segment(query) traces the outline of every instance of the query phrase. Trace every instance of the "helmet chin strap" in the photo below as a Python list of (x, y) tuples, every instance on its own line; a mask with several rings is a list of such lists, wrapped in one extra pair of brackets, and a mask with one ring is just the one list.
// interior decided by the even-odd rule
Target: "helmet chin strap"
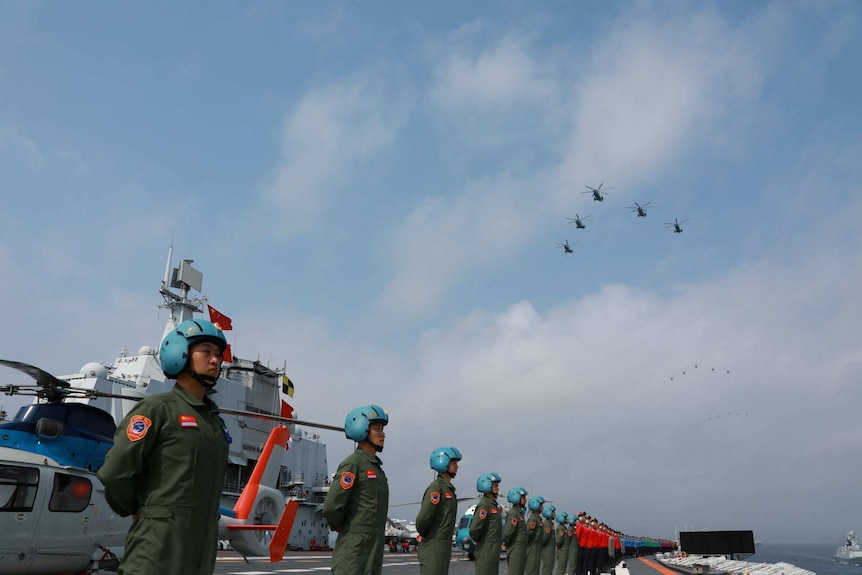
[(193, 379), (194, 379), (207, 389), (212, 389), (217, 382), (217, 378), (203, 374), (199, 374), (191, 370), (190, 369), (189, 373)]

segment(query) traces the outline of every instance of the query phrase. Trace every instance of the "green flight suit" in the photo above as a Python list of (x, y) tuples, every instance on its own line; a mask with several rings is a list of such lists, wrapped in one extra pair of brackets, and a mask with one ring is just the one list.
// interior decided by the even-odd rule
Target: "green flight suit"
[(358, 448), (339, 465), (325, 500), (323, 512), (330, 529), (337, 531), (338, 535), (331, 559), (331, 570), (334, 575), (380, 575), (382, 571), (383, 554), (389, 495), (388, 484), (380, 458)]
[(417, 530), (422, 539), (418, 547), (418, 555), (421, 575), (448, 575), (452, 549), (452, 538), (457, 512), (458, 504), (454, 486), (449, 482), (438, 475), (425, 491), (416, 521)]
[(523, 512), (523, 507), (517, 503), (511, 508), (506, 516), (504, 534), (504, 544), (506, 544), (508, 565), (508, 575), (525, 575), (527, 543), (527, 532)]
[[(559, 524), (556, 529), (556, 538), (555, 542), (556, 550), (557, 575), (566, 575), (567, 562), (569, 554), (570, 541), (571, 537), (567, 531), (565, 524)], [(573, 572), (568, 575), (575, 575)]]
[(496, 501), (496, 497), (490, 494), (485, 494), (477, 505), (469, 527), (469, 535), (474, 544), (475, 570), (476, 575), (497, 575), (499, 571), (500, 556), (502, 537), (502, 512)]
[(532, 511), (526, 521), (527, 539), (527, 553), (525, 575), (539, 575), (541, 559), (541, 554), (544, 538), (543, 522), (541, 516), (538, 512)]
[(570, 542), (568, 558), (568, 568), (567, 572), (571, 575), (575, 575), (579, 549), (579, 541), (576, 530), (571, 525), (567, 528), (570, 533)]
[(206, 396), (202, 402), (177, 384), (172, 390), (145, 398), (129, 412), (117, 428), (114, 443), (97, 475), (105, 486), (105, 496), (111, 508), (121, 516), (136, 515), (125, 541), (125, 552), (118, 574), (147, 575), (181, 574), (186, 575), (212, 575), (217, 553), (219, 506), (227, 462), (229, 437), (223, 419), (212, 412), (217, 406)]
[(543, 539), (541, 556), (542, 568), (542, 575), (553, 575), (553, 571), (555, 560), (555, 534), (554, 523), (552, 519), (546, 518), (543, 525)]

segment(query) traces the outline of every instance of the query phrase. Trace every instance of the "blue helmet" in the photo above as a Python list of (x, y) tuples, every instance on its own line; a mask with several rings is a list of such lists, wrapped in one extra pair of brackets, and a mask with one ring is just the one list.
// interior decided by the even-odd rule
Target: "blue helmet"
[(202, 341), (207, 341), (217, 344), (222, 354), (227, 346), (227, 341), (223, 333), (216, 325), (209, 321), (201, 319), (191, 319), (183, 322), (165, 336), (161, 344), (159, 353), (162, 370), (167, 378), (176, 378), (188, 365), (190, 345)]
[(495, 471), (481, 475), (477, 480), (477, 491), (486, 494), (491, 493), (493, 485), (493, 483), (497, 483), (501, 482), (501, 478)]
[(575, 525), (577, 521), (577, 517), (573, 514), (568, 516), (568, 523), (570, 526), (574, 526)]
[(525, 496), (529, 493), (522, 487), (516, 487), (509, 490), (507, 494), (507, 501), (514, 505), (519, 504), (522, 496)]
[(452, 461), (460, 461), (462, 458), (460, 451), (454, 447), (440, 447), (432, 452), (430, 459), (430, 467), (439, 473), (444, 473), (448, 471), (449, 463)]
[(370, 422), (381, 421), (385, 426), (389, 420), (388, 415), (384, 409), (376, 405), (372, 404), (366, 406), (360, 407), (353, 410), (347, 415), (345, 422), (345, 433), (346, 437), (354, 441), (359, 442), (367, 440)]
[(544, 518), (551, 519), (553, 518), (555, 510), (555, 506), (551, 504), (546, 504), (548, 505), (545, 505), (542, 511), (542, 515)]
[(528, 508), (532, 511), (538, 512), (546, 500), (540, 496), (532, 496), (528, 501)]
[(567, 516), (568, 516), (566, 512), (560, 511), (562, 512), (557, 513), (556, 520), (560, 525), (565, 525), (567, 520)]

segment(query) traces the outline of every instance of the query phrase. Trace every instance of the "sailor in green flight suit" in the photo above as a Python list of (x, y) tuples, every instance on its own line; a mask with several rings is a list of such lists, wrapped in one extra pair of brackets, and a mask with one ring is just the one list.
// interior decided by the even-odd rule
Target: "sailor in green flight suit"
[(527, 532), (524, 517), (527, 492), (523, 487), (517, 487), (509, 490), (507, 494), (507, 500), (512, 506), (506, 516), (503, 542), (507, 551), (508, 575), (524, 575), (526, 566)]
[(477, 490), (483, 495), (476, 507), (469, 529), (469, 535), (474, 544), (475, 570), (476, 575), (497, 575), (499, 571), (500, 556), (502, 536), (502, 513), (497, 502), (501, 478), (495, 471), (481, 475), (477, 480)]
[(541, 554), (544, 541), (544, 536), (543, 523), (541, 515), (545, 499), (540, 496), (533, 496), (528, 501), (528, 506), (530, 514), (526, 522), (527, 536), (527, 554), (526, 567), (525, 571), (526, 575), (539, 575), (541, 560)]
[(577, 521), (575, 514), (569, 516), (567, 522), (568, 524), (567, 531), (570, 535), (568, 559), (568, 566), (567, 573), (574, 575), (576, 572), (579, 549), (579, 541), (576, 529), (575, 528)]
[(106, 498), (111, 508), (121, 516), (133, 515), (133, 523), (126, 537), (124, 557), (119, 567), (119, 574), (152, 575), (179, 573), (186, 575), (209, 575), (213, 573), (217, 552), (219, 504), (227, 461), (230, 438), (223, 420), (214, 412), (216, 405), (204, 394), (216, 384), (220, 373), (222, 358), (227, 342), (217, 325), (203, 319), (191, 319), (183, 322), (167, 334), (161, 344), (159, 356), (165, 377), (178, 380), (172, 391), (152, 395), (139, 402), (125, 417), (117, 428), (113, 445), (97, 475), (104, 485)]
[(389, 496), (388, 483), (382, 468), (382, 462), (375, 454), (383, 450), (385, 438), (384, 427), (389, 421), (388, 415), (383, 408), (373, 404), (355, 409), (348, 414), (345, 423), (345, 436), (358, 443), (356, 450), (339, 465), (325, 500), (323, 512), (330, 529), (339, 532), (331, 560), (331, 570), (334, 575), (380, 575), (382, 571), (383, 555)]
[(452, 532), (456, 519), (458, 503), (454, 487), (451, 482), (457, 473), (459, 462), (462, 458), (460, 451), (454, 447), (442, 447), (433, 451), (430, 458), (430, 465), (438, 474), (425, 491), (416, 521), (419, 545), (418, 550), (420, 575), (448, 575), (452, 549)]
[[(566, 575), (567, 562), (569, 551), (570, 537), (567, 532), (566, 526), (568, 513), (560, 511), (556, 515), (556, 520), (558, 524), (556, 532), (556, 538), (555, 542), (556, 550), (557, 575)], [(575, 575), (573, 572), (568, 575)]]
[(543, 506), (542, 515), (544, 519), (543, 526), (543, 538), (541, 558), (542, 570), (542, 575), (553, 575), (553, 571), (555, 560), (555, 528), (554, 524), (555, 512), (555, 506), (551, 504), (547, 503)]

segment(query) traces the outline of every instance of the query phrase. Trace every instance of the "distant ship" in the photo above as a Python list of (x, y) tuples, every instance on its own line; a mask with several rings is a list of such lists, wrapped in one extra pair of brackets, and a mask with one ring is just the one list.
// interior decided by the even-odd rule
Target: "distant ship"
[[(317, 435), (298, 429), (296, 425), (288, 425), (291, 437), (283, 462), (277, 487), (288, 499), (297, 501), (299, 506), (288, 541), (288, 550), (319, 550), (328, 548), (330, 531), (322, 513), (323, 503), (331, 481), (328, 471), (326, 447)], [(144, 345), (133, 354), (124, 349), (110, 366), (95, 362), (87, 363), (76, 373), (57, 376), (74, 388), (92, 390), (116, 396), (85, 399), (68, 399), (66, 403), (79, 402), (99, 408), (112, 416), (116, 425), (142, 397), (172, 389), (175, 381), (165, 379), (158, 357), (158, 347)], [(211, 397), (220, 407), (266, 415), (280, 416), (283, 411), (282, 384), (286, 377), (283, 370), (273, 369), (259, 362), (232, 357), (230, 362), (222, 362), (222, 373)], [(222, 507), (232, 508), (251, 475), (252, 470), (275, 423), (265, 419), (222, 414), (231, 437), (229, 460), (222, 491)], [(190, 290), (201, 291), (202, 274), (191, 266), (192, 260), (183, 260), (170, 277), (172, 253), (171, 248), (160, 292), (165, 302), (160, 307), (168, 310), (167, 322), (162, 337), (182, 322), (193, 318), (195, 313), (202, 313), (207, 300), (190, 296)], [(277, 510), (257, 507), (253, 513), (262, 520)], [(259, 531), (260, 543), (267, 543), (271, 532)], [(264, 507), (268, 500), (260, 502)]]
[(850, 530), (846, 540), (846, 544), (837, 548), (834, 557), (840, 561), (856, 565), (862, 564), (862, 548), (858, 543), (854, 530)]

